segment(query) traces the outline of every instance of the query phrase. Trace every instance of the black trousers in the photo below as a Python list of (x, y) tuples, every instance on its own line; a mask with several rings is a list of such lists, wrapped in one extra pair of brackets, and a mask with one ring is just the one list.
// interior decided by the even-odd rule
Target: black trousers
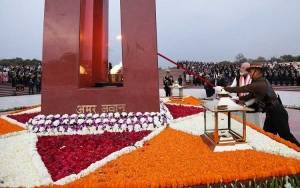
[(300, 146), (299, 142), (297, 140), (292, 134), (290, 131), (288, 120), (288, 114), (287, 112), (281, 104), (278, 104), (271, 109), (267, 111), (263, 129), (266, 131), (274, 134), (277, 135), (277, 134), (282, 138), (296, 144), (296, 145)]
[(171, 95), (171, 88), (167, 87), (164, 88), (166, 95), (166, 97), (170, 97)]

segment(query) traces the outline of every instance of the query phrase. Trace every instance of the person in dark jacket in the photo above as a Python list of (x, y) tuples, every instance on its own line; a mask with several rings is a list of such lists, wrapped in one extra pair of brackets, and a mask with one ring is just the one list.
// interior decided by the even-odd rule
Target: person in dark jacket
[(234, 93), (250, 93), (247, 95), (239, 98), (240, 101), (246, 101), (253, 98), (255, 99), (255, 107), (257, 112), (266, 112), (266, 117), (263, 129), (268, 132), (278, 135), (284, 139), (296, 144), (296, 145), (300, 146), (299, 142), (297, 140), (290, 131), (288, 119), (288, 114), (281, 102), (280, 98), (277, 96), (268, 80), (263, 77), (263, 72), (261, 68), (262, 67), (252, 66), (247, 69), (252, 79), (253, 80), (251, 84), (241, 87), (225, 87), (224, 89), (229, 92)]
[(34, 94), (34, 83), (33, 78), (30, 78), (28, 82), (29, 91), (29, 95), (32, 94)]
[(171, 76), (169, 71), (167, 71), (167, 73), (165, 77), (164, 78), (163, 82), (164, 88), (166, 95), (166, 97), (171, 97), (171, 87), (173, 83), (173, 77)]
[[(204, 82), (204, 90), (205, 88), (207, 98), (212, 98), (215, 93), (215, 91), (212, 85), (211, 86), (208, 82)], [(208, 81), (209, 80), (210, 83), (214, 83), (216, 81), (211, 77), (208, 76), (206, 77)]]
[(183, 84), (183, 79), (181, 75), (179, 75), (178, 79), (178, 83), (181, 87)]

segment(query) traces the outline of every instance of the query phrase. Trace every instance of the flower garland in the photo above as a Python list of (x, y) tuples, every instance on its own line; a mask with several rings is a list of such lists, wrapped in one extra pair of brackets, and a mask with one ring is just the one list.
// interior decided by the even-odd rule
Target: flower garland
[(77, 115), (77, 114), (70, 115), (66, 114), (62, 115), (58, 114), (45, 116), (46, 115), (39, 115), (28, 121), (27, 127), (30, 132), (37, 133), (40, 135), (66, 135), (79, 134), (83, 135), (88, 134), (102, 134), (105, 132), (128, 132), (151, 131), (155, 129), (165, 125), (169, 121), (167, 116), (164, 112), (156, 113), (158, 112), (134, 113), (129, 113), (123, 112), (121, 113), (111, 113), (93, 114), (91, 113), (86, 115), (82, 114)]
[(66, 185), (63, 187), (81, 187), (85, 186), (104, 187), (170, 187), (174, 186), (177, 187), (212, 184), (222, 182), (228, 183), (237, 180), (246, 180), (258, 178), (266, 178), (276, 176), (294, 175), (300, 172), (299, 160), (284, 157), (256, 151), (252, 150), (239, 151), (220, 153), (213, 153), (207, 146), (198, 136), (194, 136), (170, 129), (166, 129), (162, 133), (152, 140), (143, 148), (129, 154), (125, 155), (90, 174), (76, 181)]

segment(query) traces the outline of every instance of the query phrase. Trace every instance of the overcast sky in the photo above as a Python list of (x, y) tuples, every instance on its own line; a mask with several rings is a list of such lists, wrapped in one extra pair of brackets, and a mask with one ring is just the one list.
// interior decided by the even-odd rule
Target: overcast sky
[[(247, 57), (254, 58), (258, 56), (270, 57), (285, 54), (300, 54), (300, 0), (157, 0), (158, 43), (160, 52), (176, 60), (183, 59), (211, 61), (228, 60), (232, 60), (238, 53), (242, 53)], [(43, 16), (44, 0), (0, 0), (0, 58), (11, 58), (16, 57), (41, 59), (42, 47)], [(111, 16), (110, 21), (114, 23), (110, 25), (110, 57), (113, 62), (119, 61), (120, 56), (119, 43), (115, 37), (120, 32), (119, 22), (119, 11), (118, 0), (111, 0), (110, 13)]]

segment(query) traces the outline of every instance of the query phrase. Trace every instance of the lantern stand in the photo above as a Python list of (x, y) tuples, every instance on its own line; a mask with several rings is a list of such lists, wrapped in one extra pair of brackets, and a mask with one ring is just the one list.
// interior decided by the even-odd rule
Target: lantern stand
[[(250, 112), (255, 111), (252, 109), (244, 106), (238, 105), (224, 107), (220, 106), (218, 106), (218, 100), (213, 100), (215, 101), (208, 101), (203, 105), (204, 109), (204, 134), (203, 136), (204, 140), (213, 151), (216, 146), (232, 146), (238, 144), (245, 144), (246, 142), (246, 112)], [(231, 123), (231, 114), (234, 112), (241, 112), (243, 121), (242, 124), (242, 134), (237, 133), (236, 131), (232, 130)], [(227, 124), (227, 128), (219, 128), (219, 113), (227, 114), (228, 119)], [(214, 114), (214, 128), (212, 129), (208, 129), (207, 122), (207, 113), (210, 112)], [(220, 132), (222, 133), (222, 131), (230, 134), (232, 138), (221, 139), (219, 131)]]

